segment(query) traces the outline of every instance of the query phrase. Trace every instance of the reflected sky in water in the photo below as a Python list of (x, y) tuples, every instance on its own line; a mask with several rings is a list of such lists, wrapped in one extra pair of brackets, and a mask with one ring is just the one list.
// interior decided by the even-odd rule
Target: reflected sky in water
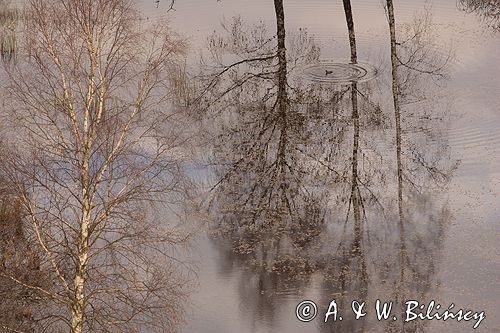
[[(255, 46), (275, 34), (273, 1), (177, 1), (174, 11), (166, 12), (168, 2), (141, 1), (145, 15), (167, 17), (175, 29), (191, 41), (190, 71), (199, 79), (194, 89), (204, 95), (187, 109), (196, 110), (203, 153), (198, 162), (210, 175), (205, 181), (207, 191), (203, 196), (209, 222), (202, 229), (192, 258), (199, 265), (199, 290), (193, 294), (184, 332), (472, 332), (473, 322), (418, 321), (403, 325), (402, 321), (377, 322), (372, 311), (376, 299), (400, 301), (411, 299), (427, 302), (434, 299), (445, 307), (454, 302), (458, 307), (487, 312), (477, 332), (499, 332), (500, 322), (495, 312), (498, 301), (499, 252), (500, 132), (500, 36), (490, 16), (475, 6), (463, 7), (454, 1), (395, 1), (399, 58), (407, 66), (399, 66), (398, 98), (401, 110), (401, 142), (396, 141), (389, 30), (382, 2), (352, 1), (358, 59), (376, 67), (379, 74), (374, 80), (358, 84), (328, 85), (309, 81), (299, 74), (304, 67), (324, 59), (349, 59), (351, 52), (342, 1), (284, 1), (287, 50), (289, 101), (286, 116), (275, 108), (278, 91), (273, 80), (276, 62), (250, 63), (220, 80), (212, 80), (222, 70), (212, 63), (228, 64), (245, 58), (272, 54), (275, 43), (264, 43), (260, 49)], [(336, 299), (342, 310), (354, 299), (366, 300), (371, 313), (363, 321), (346, 314), (343, 322), (320, 324), (330, 300)], [(318, 318), (307, 324), (295, 319), (295, 306), (304, 299), (312, 299), (321, 307)], [(397, 148), (402, 152), (400, 164), (396, 158)], [(397, 168), (402, 170), (403, 177), (398, 183)], [(207, 61), (199, 66), (198, 53)], [(239, 87), (227, 92), (233, 82)], [(220, 27), (224, 20), (229, 32)]]

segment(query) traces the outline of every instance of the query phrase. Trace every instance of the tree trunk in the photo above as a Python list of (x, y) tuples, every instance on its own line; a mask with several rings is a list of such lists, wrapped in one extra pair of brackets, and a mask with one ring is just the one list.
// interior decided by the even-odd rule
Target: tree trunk
[[(361, 251), (361, 214), (360, 209), (361, 199), (359, 195), (358, 172), (358, 163), (359, 147), (360, 131), (358, 105), (357, 94), (357, 85), (354, 81), (351, 85), (352, 116), (353, 124), (353, 141), (352, 164), (352, 174), (351, 197), (354, 215), (354, 224), (355, 242), (354, 247), (355, 251)], [(343, 2), (345, 15), (348, 29), (351, 58), (351, 63), (356, 64), (357, 60), (356, 42), (352, 12), (350, 0), (344, 0)]]
[[(90, 181), (90, 172), (89, 168), (91, 145), (92, 141), (89, 126), (89, 109), (87, 108), (84, 113), (84, 131), (85, 141), (82, 156), (81, 178), (82, 190), (82, 218), (79, 232), (80, 232), (77, 249), (77, 263), (75, 271), (74, 284), (74, 298), (72, 306), (72, 318), (71, 327), (72, 333), (82, 333), (83, 327), (86, 304), (85, 294), (86, 270), (89, 253), (89, 238), (91, 214)], [(89, 84), (89, 92), (90, 90), (90, 82)]]
[(343, 4), (345, 13), (349, 36), (349, 40), (351, 53), (351, 63), (355, 64), (357, 61), (356, 39), (355, 36), (354, 23), (352, 14), (352, 10), (350, 0), (343, 0)]
[(277, 28), (278, 50), (277, 54), (278, 58), (278, 97), (279, 109), (280, 113), (286, 113), (287, 99), (287, 61), (286, 56), (285, 35), (285, 20), (283, 2), (282, 0), (274, 0), (275, 7)]
[(287, 87), (287, 64), (285, 39), (286, 35), (285, 30), (285, 20), (284, 9), (282, 0), (274, 0), (277, 28), (278, 50), (277, 49), (278, 65), (278, 111), (280, 127), (280, 134), (277, 161), (281, 182), (280, 186), (282, 191), (283, 198), (282, 199), (284, 205), (286, 206), (288, 201), (286, 197), (287, 183), (283, 176), (286, 168), (286, 148), (288, 141), (287, 133), (288, 127), (288, 123), (287, 106), (288, 102)]
[(387, 0), (387, 7), (390, 33), (391, 53), (392, 81), (392, 86), (393, 102), (395, 115), (396, 137), (396, 151), (398, 187), (398, 203), (399, 219), (401, 270), (400, 280), (404, 281), (404, 269), (406, 254), (403, 204), (402, 200), (403, 184), (402, 172), (401, 145), (401, 112), (399, 96), (398, 62), (397, 53), (397, 46), (395, 22), (393, 2), (392, 0)]

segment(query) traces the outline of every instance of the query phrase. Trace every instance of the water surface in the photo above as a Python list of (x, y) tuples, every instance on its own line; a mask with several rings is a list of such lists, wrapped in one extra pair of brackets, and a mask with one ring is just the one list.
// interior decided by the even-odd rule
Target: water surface
[[(399, 302), (413, 298), (425, 304), (433, 299), (445, 307), (454, 302), (457, 308), (485, 311), (486, 317), (476, 332), (500, 332), (500, 320), (496, 313), (499, 305), (500, 250), (498, 246), (500, 209), (500, 34), (488, 16), (476, 9), (464, 10), (456, 1), (398, 1), (394, 3), (398, 38), (408, 41), (399, 48), (403, 55), (411, 58), (412, 52), (422, 58), (410, 64), (430, 66), (437, 71), (431, 74), (400, 66), (401, 142), (397, 143), (394, 116), (389, 28), (382, 1), (352, 0), (352, 9), (356, 35), (357, 57), (377, 70), (372, 80), (351, 85), (351, 80), (337, 80), (329, 86), (304, 80), (299, 73), (321, 60), (347, 63), (351, 53), (342, 1), (308, 1), (284, 0), (288, 56), (297, 60), (305, 49), (318, 57), (288, 62), (290, 87), (303, 90), (300, 100), (290, 91), (292, 116), (287, 124), (288, 138), (285, 148), (289, 170), (286, 188), (276, 187), (295, 206), (286, 212), (279, 195), (266, 192), (273, 186), (270, 175), (273, 165), (268, 160), (279, 144), (270, 139), (265, 159), (257, 153), (263, 148), (254, 146), (261, 129), (269, 125), (265, 113), (248, 113), (261, 88), (258, 84), (239, 94), (239, 103), (218, 100), (219, 112), (207, 115), (202, 128), (210, 138), (200, 162), (210, 176), (204, 181), (211, 207), (208, 211), (209, 221), (199, 236), (192, 259), (197, 263), (200, 286), (192, 296), (183, 333), (211, 332), (472, 332), (473, 322), (418, 321), (403, 325), (402, 320), (377, 322), (372, 309), (366, 318), (357, 321), (347, 312), (342, 322), (323, 324), (322, 318), (330, 301), (334, 298), (346, 310), (353, 299), (365, 300), (371, 310), (376, 299)], [(225, 39), (230, 33), (221, 28), (221, 21), (230, 27), (234, 16), (242, 17), (240, 28), (273, 36), (276, 29), (273, 1), (244, 1), (177, 1), (174, 10), (167, 12), (168, 0), (157, 5), (142, 0), (142, 9), (150, 16), (166, 16), (176, 30), (188, 38), (191, 46), (193, 73), (200, 53), (207, 57), (208, 39), (214, 32)], [(316, 319), (308, 323), (299, 322), (295, 316), (295, 306), (304, 299), (314, 300), (321, 311)], [(244, 165), (224, 178), (238, 161), (244, 161)], [(352, 77), (360, 73), (346, 70), (343, 76)], [(234, 55), (224, 55), (227, 64), (235, 60)], [(398, 183), (397, 168), (402, 168), (403, 179)], [(255, 65), (253, 75), (266, 65)], [(396, 157), (398, 148), (402, 154), (400, 164)], [(258, 196), (269, 199), (265, 206)], [(277, 119), (275, 126), (285, 126)], [(228, 232), (221, 238), (220, 229)], [(208, 191), (216, 183), (219, 188)]]

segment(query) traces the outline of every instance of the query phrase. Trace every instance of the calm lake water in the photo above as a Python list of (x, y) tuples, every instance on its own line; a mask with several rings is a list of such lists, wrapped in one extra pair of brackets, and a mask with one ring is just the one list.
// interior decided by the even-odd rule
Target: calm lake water
[[(500, 296), (500, 197), (500, 32), (478, 12), (464, 10), (456, 1), (394, 1), (397, 37), (408, 40), (399, 46), (413, 62), (401, 67), (401, 129), (402, 183), (398, 183), (391, 66), (391, 53), (388, 21), (381, 1), (352, 0), (358, 59), (375, 67), (378, 75), (370, 81), (356, 84), (359, 124), (352, 123), (352, 85), (337, 86), (309, 82), (309, 96), (324, 91), (322, 103), (315, 96), (310, 104), (305, 97), (296, 100), (302, 131), (289, 130), (290, 170), (300, 169), (286, 180), (293, 208), (288, 212), (280, 211), (278, 202), (257, 219), (267, 231), (261, 234), (251, 228), (251, 237), (240, 231), (223, 238), (217, 233), (232, 223), (245, 227), (248, 216), (256, 213), (262, 203), (251, 198), (252, 184), (265, 184), (258, 167), (259, 159), (232, 173), (219, 190), (208, 191), (228, 170), (221, 161), (233, 164), (253, 154), (254, 150), (241, 148), (257, 139), (260, 115), (231, 117), (226, 114), (212, 123), (202, 119), (200, 127), (215, 138), (206, 144), (200, 168), (211, 177), (203, 180), (212, 205), (190, 257), (197, 267), (199, 286), (191, 296), (182, 333), (397, 332), (472, 332), (475, 321), (417, 320), (404, 324), (400, 305), (407, 300), (416, 300), (424, 304), (434, 300), (445, 309), (454, 302), (456, 308), (486, 313), (476, 332), (500, 332), (499, 300)], [(173, 11), (166, 12), (170, 1), (162, 1), (157, 9), (155, 2), (142, 0), (141, 6), (148, 16), (167, 16), (177, 32), (189, 38), (194, 69), (200, 52), (207, 56), (207, 39), (214, 31), (226, 37), (220, 23), (240, 15), (243, 26), (262, 24), (272, 37), (276, 30), (273, 0), (209, 0), (177, 0)], [(284, 0), (284, 10), (289, 56), (305, 31), (318, 50), (319, 60), (340, 62), (350, 58), (349, 38), (342, 1), (313, 0), (309, 1)], [(318, 316), (310, 322), (300, 322), (296, 317), (296, 307), (302, 300), (313, 300), (318, 306)], [(393, 313), (398, 320), (377, 321), (374, 310), (376, 299), (395, 302)], [(304, 63), (289, 62), (291, 88), (302, 86), (301, 69)], [(327, 306), (335, 298), (343, 321), (323, 323)], [(351, 300), (366, 301), (367, 316), (356, 321), (350, 308)], [(440, 71), (432, 74), (412, 70), (412, 64), (429, 66)], [(265, 225), (265, 221), (283, 220), (281, 214), (290, 217), (282, 228)], [(353, 190), (353, 163), (356, 163), (357, 188)], [(358, 143), (358, 153), (353, 157), (353, 143)], [(205, 168), (214, 159), (222, 164)], [(314, 118), (315, 106), (323, 110)], [(247, 141), (229, 133), (239, 132)], [(398, 189), (402, 189), (402, 200), (398, 201)], [(282, 202), (269, 194), (269, 201)], [(251, 92), (244, 99), (251, 100)]]

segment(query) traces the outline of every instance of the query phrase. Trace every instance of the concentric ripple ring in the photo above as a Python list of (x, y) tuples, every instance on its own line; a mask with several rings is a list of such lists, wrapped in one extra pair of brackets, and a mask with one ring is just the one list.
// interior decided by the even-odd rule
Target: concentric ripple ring
[(349, 63), (325, 62), (319, 62), (321, 63), (314, 64), (304, 68), (303, 75), (305, 78), (315, 82), (326, 83), (342, 83), (365, 82), (374, 78), (377, 76), (377, 69), (371, 65), (359, 62), (355, 64)]

